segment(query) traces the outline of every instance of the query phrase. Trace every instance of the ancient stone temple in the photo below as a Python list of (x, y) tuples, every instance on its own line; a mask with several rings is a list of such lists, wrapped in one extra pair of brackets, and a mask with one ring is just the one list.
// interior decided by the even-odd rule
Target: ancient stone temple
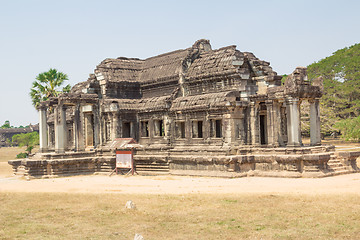
[[(310, 176), (323, 176), (332, 171), (327, 162), (334, 157), (333, 146), (321, 146), (319, 103), (323, 91), (321, 79), (307, 80), (306, 68), (299, 67), (282, 82), (282, 76), (277, 75), (270, 66), (269, 62), (258, 59), (254, 54), (237, 50), (235, 45), (213, 50), (209, 41), (203, 39), (195, 42), (192, 47), (167, 53), (146, 59), (128, 58), (106, 59), (98, 65), (87, 81), (79, 83), (72, 88), (71, 92), (41, 103), (39, 108), (40, 118), (40, 152), (31, 159), (11, 162), (15, 172), (20, 172), (30, 175), (54, 175), (108, 171), (114, 168), (115, 154), (111, 147), (113, 142), (120, 138), (134, 138), (139, 144), (134, 157), (138, 172), (167, 172), (173, 174), (225, 174), (233, 176), (259, 175)], [(306, 100), (310, 105), (310, 146), (302, 143), (300, 124), (300, 104)], [(355, 157), (344, 159), (344, 169), (353, 170)]]

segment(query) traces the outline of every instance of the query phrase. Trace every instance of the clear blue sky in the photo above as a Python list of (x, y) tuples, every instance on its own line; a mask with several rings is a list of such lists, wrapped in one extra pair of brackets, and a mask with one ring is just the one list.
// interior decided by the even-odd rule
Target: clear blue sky
[(31, 104), (29, 89), (37, 74), (55, 68), (67, 74), (71, 85), (84, 80), (104, 58), (114, 58), (120, 56), (146, 58), (166, 52), (189, 47), (197, 40), (202, 38), (209, 39), (214, 49), (235, 44), (239, 50), (252, 52), (259, 58), (270, 62), (274, 70), (281, 74), (291, 73), (298, 66), (306, 66), (332, 54), (336, 50), (360, 42), (360, 1), (353, 0), (321, 1), (314, 0), (294, 1), (289, 0), (227, 1), (196, 0), (138, 1), (105, 0), (93, 1), (64, 0), (60, 1), (44, 0), (0, 0), (0, 76), (1, 81), (0, 94), (0, 125), (9, 119), (13, 126), (25, 125), (38, 122), (38, 114)]

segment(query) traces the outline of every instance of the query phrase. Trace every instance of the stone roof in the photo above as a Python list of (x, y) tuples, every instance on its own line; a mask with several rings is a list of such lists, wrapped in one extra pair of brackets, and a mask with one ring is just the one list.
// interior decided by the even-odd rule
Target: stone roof
[(272, 67), (271, 67), (269, 62), (263, 61), (259, 59), (252, 53), (248, 52), (244, 52), (245, 57), (247, 58), (252, 69), (256, 77), (263, 76), (275, 76), (278, 74), (274, 71), (273, 71)]
[(233, 91), (227, 91), (227, 92), (213, 93), (199, 95), (182, 97), (176, 98), (173, 102), (170, 110), (174, 111), (185, 110), (205, 109), (209, 109), (221, 107), (225, 107), (229, 105), (228, 102), (231, 101), (235, 101), (236, 97)]
[(87, 87), (88, 83), (87, 81), (83, 81), (85, 82), (80, 82), (74, 85), (71, 89), (70, 93), (73, 94), (81, 94), (83, 89), (85, 89)]
[(162, 97), (157, 97), (138, 99), (107, 99), (106, 102), (109, 103), (115, 103), (115, 101), (118, 105), (118, 110), (122, 110), (133, 111), (143, 112), (156, 111), (165, 109), (170, 108), (170, 104), (171, 96), (160, 96)]
[(102, 61), (97, 67), (95, 71), (95, 75), (97, 75), (98, 80), (106, 79), (106, 80), (115, 82), (120, 81), (137, 81), (140, 70), (142, 70), (142, 66), (144, 61), (136, 58), (130, 58), (120, 57), (116, 59), (111, 59), (109, 58)]
[(204, 52), (197, 58), (193, 62), (187, 72), (186, 77), (191, 80), (192, 79), (199, 79), (203, 78), (228, 74), (236, 73), (238, 69), (237, 65), (233, 65), (234, 61), (238, 60), (243, 62), (244, 61), (242, 53), (236, 50), (236, 46), (231, 46), (205, 52)]
[(171, 52), (157, 56), (149, 58), (144, 61), (143, 68), (139, 76), (139, 82), (156, 82), (160, 81), (174, 78), (178, 78), (182, 67), (182, 63), (189, 53), (188, 49), (184, 50), (179, 50)]
[(233, 102), (236, 98), (234, 91), (227, 91), (225, 92), (204, 94), (200, 95), (181, 97), (174, 99), (172, 95), (166, 96), (157, 97), (138, 99), (105, 99), (109, 106), (112, 103), (117, 103), (117, 107), (116, 111), (120, 110), (144, 112), (159, 111), (166, 109), (170, 109), (171, 111), (203, 109), (209, 109), (229, 106), (229, 101)]
[[(104, 80), (112, 82), (129, 81), (136, 81), (142, 83), (160, 82), (165, 80), (174, 79), (178, 79), (184, 67), (189, 67), (184, 73), (186, 79), (193, 80), (226, 75), (243, 72), (244, 68), (249, 66), (243, 65), (246, 59), (253, 71), (255, 76), (274, 76), (278, 74), (272, 70), (269, 62), (263, 61), (256, 58), (254, 54), (247, 52), (243, 53), (237, 50), (235, 45), (222, 48), (216, 50), (212, 50), (209, 41), (203, 39), (198, 41), (190, 48), (178, 50), (152, 57), (143, 60), (136, 58), (130, 58), (120, 57), (116, 59), (106, 59), (99, 64), (95, 70), (96, 80)], [(208, 44), (209, 47), (205, 49), (203, 45)]]

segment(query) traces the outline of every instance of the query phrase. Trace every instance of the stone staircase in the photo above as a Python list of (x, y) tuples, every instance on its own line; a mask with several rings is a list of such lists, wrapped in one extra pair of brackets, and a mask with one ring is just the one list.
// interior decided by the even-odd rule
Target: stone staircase
[(152, 162), (146, 161), (135, 161), (136, 171), (139, 175), (145, 175), (149, 176), (156, 175), (166, 175), (170, 173), (169, 164), (166, 162), (160, 162), (156, 161)]
[(328, 169), (332, 174), (333, 175), (339, 175), (349, 173), (351, 173), (347, 167), (343, 165), (341, 161), (339, 160), (335, 154), (336, 153), (332, 153), (330, 157), (330, 159), (327, 164), (328, 165)]

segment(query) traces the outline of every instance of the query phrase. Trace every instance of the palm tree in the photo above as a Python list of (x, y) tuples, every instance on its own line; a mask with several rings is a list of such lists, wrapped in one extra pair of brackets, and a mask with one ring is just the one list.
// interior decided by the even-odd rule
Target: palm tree
[(68, 76), (65, 74), (56, 70), (51, 68), (49, 71), (41, 73), (40, 74), (36, 76), (36, 81), (33, 82), (32, 87), (30, 91), (30, 95), (34, 106), (37, 107), (41, 101), (45, 101), (49, 99), (50, 97), (54, 97), (58, 96), (59, 93), (65, 92), (69, 92), (71, 88), (69, 84), (64, 87), (60, 91), (59, 87), (64, 83), (64, 81), (68, 80)]

